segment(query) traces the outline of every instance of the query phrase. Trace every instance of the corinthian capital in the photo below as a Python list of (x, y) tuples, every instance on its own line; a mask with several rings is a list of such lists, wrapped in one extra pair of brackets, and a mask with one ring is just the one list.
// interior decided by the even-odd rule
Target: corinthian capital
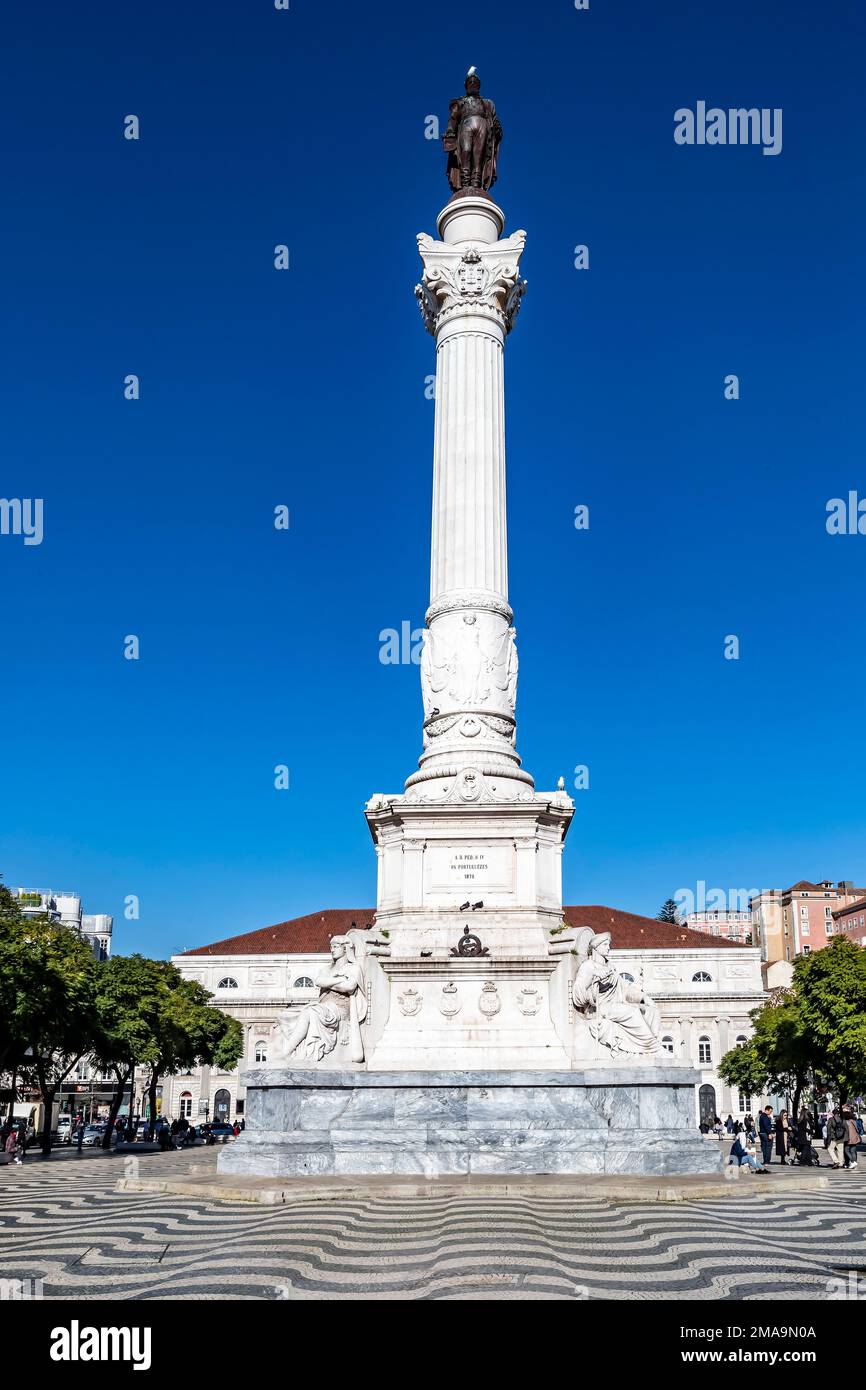
[(423, 266), (422, 282), (414, 289), (426, 327), (434, 336), (442, 323), (461, 313), (481, 311), (494, 317), (508, 333), (512, 327), (527, 283), (519, 275), (519, 265), (527, 234), (520, 229), (508, 237), (491, 244), (473, 243), (447, 244), (421, 232), (417, 239)]

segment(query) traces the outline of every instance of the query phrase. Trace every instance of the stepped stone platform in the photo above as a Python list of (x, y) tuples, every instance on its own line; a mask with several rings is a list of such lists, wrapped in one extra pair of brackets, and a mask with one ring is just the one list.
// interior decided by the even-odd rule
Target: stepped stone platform
[(720, 1173), (724, 1161), (718, 1149), (708, 1145), (694, 1126), (694, 1088), (698, 1075), (692, 1068), (675, 1063), (625, 1066), (596, 1065), (573, 1071), (412, 1072), (318, 1071), (268, 1066), (245, 1073), (247, 1128), (237, 1141), (219, 1153), (219, 1177), (324, 1177), (344, 1175), (385, 1175), (436, 1178), (452, 1175), (630, 1174), (663, 1176)]
[(500, 1198), (529, 1197), (610, 1199), (619, 1202), (677, 1202), (734, 1196), (778, 1197), (781, 1191), (826, 1190), (834, 1179), (815, 1169), (774, 1168), (766, 1179), (734, 1166), (714, 1174), (662, 1178), (621, 1175), (525, 1175), (514, 1177), (461, 1175), (424, 1179), (401, 1176), (366, 1176), (301, 1177), (278, 1180), (262, 1177), (218, 1175), (214, 1164), (196, 1164), (188, 1176), (121, 1178), (114, 1187), (118, 1192), (148, 1192), (170, 1194), (198, 1200), (293, 1206), (303, 1203), (385, 1198), (435, 1200), (472, 1197), (481, 1200)]

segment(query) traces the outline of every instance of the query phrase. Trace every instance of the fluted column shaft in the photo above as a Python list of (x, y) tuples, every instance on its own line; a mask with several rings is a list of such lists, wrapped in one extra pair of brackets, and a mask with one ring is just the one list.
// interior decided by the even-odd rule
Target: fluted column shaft
[(496, 321), (469, 314), (444, 324), (437, 335), (437, 358), (430, 595), (431, 604), (443, 595), (456, 590), (486, 590), (507, 600), (507, 549), (503, 356), (504, 331)]

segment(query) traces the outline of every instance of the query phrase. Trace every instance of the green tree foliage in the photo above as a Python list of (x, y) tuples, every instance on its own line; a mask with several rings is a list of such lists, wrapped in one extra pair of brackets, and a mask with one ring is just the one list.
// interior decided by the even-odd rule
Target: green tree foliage
[(150, 1125), (155, 1119), (156, 1093), (159, 1077), (204, 1064), (213, 1065), (225, 1070), (233, 1069), (243, 1052), (243, 1031), (238, 1021), (211, 1005), (209, 993), (199, 983), (184, 978), (172, 964), (160, 962), (165, 989), (160, 1011), (156, 1035), (156, 1056), (152, 1062), (149, 1092)]
[(151, 1122), (154, 1117), (156, 1087), (159, 1076), (204, 1063), (233, 1068), (242, 1053), (242, 1031), (239, 1023), (208, 1003), (210, 996), (197, 982), (185, 980), (172, 964), (134, 955), (114, 958), (99, 965), (96, 994), (98, 1025), (94, 1054), (102, 1070), (112, 1072), (116, 1087), (103, 1144), (109, 1147), (112, 1130), (137, 1064), (149, 1067)]
[(94, 991), (96, 964), (90, 946), (69, 929), (43, 916), (25, 917), (6, 888), (0, 889), (0, 1068), (10, 1074), (13, 1105), (17, 1077), (38, 1082), (44, 1106), (44, 1123), (41, 1141), (43, 1152), (50, 1152), (54, 1101), (57, 1089), (81, 1057), (89, 1051), (95, 1024)]
[(657, 914), (656, 920), (674, 924), (681, 924), (681, 919), (677, 905), (674, 900), (669, 898), (662, 905)]
[(749, 1094), (759, 1094), (766, 1091), (793, 1095), (792, 1110), (796, 1115), (799, 1108), (800, 1097), (813, 1063), (814, 1051), (796, 992), (792, 990), (778, 990), (768, 1004), (752, 1012), (751, 1017), (755, 1031), (752, 1037), (724, 1055), (719, 1064), (718, 1071), (723, 1080)]
[(804, 1029), (808, 1033), (814, 1068), (830, 1083), (840, 1101), (846, 1101), (849, 1096), (866, 1090), (866, 950), (844, 935), (837, 935), (825, 949), (797, 958), (794, 967), (794, 985)]

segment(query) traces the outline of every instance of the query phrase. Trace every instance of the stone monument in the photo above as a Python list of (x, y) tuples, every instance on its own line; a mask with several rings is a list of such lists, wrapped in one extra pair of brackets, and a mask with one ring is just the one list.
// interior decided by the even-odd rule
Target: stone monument
[(695, 1071), (662, 1052), (657, 1011), (641, 985), (623, 978), (609, 958), (610, 935), (563, 926), (561, 857), (574, 806), (565, 790), (538, 791), (516, 748), (517, 642), (508, 591), (503, 360), (526, 286), (519, 270), (527, 234), (504, 235), (505, 215), (491, 196), (503, 130), (473, 67), (465, 79), (465, 95), (453, 101), (443, 141), (452, 196), (437, 217), (438, 238), (417, 236), (423, 272), (415, 291), (425, 326), (436, 342), (436, 369), (430, 595), (420, 671), (423, 714), (421, 755), (401, 794), (374, 794), (365, 808), (378, 862), (376, 925), (332, 940), (332, 963), (319, 978), (319, 1002), (281, 1016), (282, 1057), (245, 1074), (247, 1128), (219, 1157), (220, 1171), (280, 1175), (311, 1173), (675, 1173), (716, 1171), (721, 1159), (694, 1128)]

